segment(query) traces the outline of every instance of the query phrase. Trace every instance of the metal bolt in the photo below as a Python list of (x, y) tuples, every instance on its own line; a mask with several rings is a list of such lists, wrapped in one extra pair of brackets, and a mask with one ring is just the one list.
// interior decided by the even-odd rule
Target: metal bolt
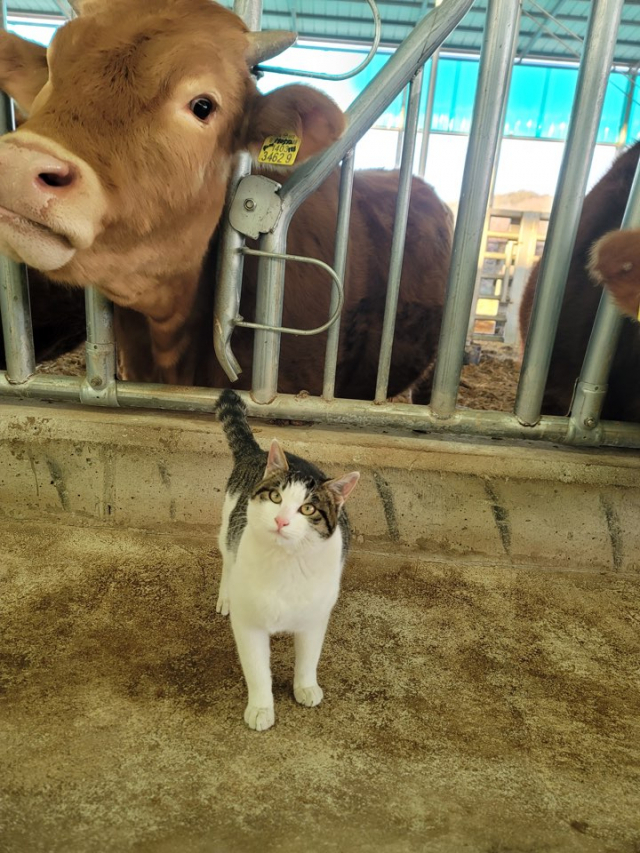
[(94, 376), (90, 381), (91, 386), (95, 388), (97, 388), (101, 387), (103, 383), (101, 378), (98, 376)]
[(248, 211), (252, 211), (256, 208), (256, 204), (254, 200), (250, 198), (249, 198), (244, 201), (244, 208)]
[(593, 429), (596, 425), (596, 421), (595, 417), (591, 416), (588, 416), (584, 421), (584, 426), (588, 429)]

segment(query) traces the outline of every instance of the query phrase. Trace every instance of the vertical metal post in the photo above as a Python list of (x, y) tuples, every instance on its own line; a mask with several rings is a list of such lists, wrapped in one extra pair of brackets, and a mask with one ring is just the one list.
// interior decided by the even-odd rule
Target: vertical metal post
[(477, 266), (476, 278), (471, 308), (468, 320), (467, 337), (472, 341), (474, 336), (478, 301), (480, 297), (480, 291), (481, 283), (487, 250), (489, 228), (492, 216), (491, 210), (488, 208), (484, 220)]
[(407, 90), (405, 89), (402, 96), (402, 103), (400, 112), (401, 120), (401, 125), (397, 133), (395, 158), (394, 163), (394, 170), (398, 170), (401, 166), (404, 147), (404, 143), (407, 120)]
[[(245, 244), (245, 237), (234, 229), (225, 216), (221, 229), (216, 276), (214, 303), (214, 349), (219, 362), (230, 379), (235, 382), (242, 369), (230, 350), (230, 339), (239, 310), (244, 264), (244, 257), (241, 251)], [(243, 21), (251, 32), (261, 30), (262, 10), (262, 0), (235, 0), (233, 10)], [(227, 210), (231, 199), (235, 196), (240, 181), (252, 172), (252, 158), (248, 152), (242, 152), (237, 155), (235, 168), (227, 189)]]
[(632, 106), (633, 105), (638, 71), (637, 66), (630, 70), (628, 77), (628, 90), (626, 94), (623, 114), (619, 134), (616, 143), (616, 149), (621, 150), (626, 144), (628, 139), (629, 125)]
[[(342, 163), (341, 172), (334, 258), (334, 271), (344, 284), (348, 249), (350, 217), (354, 172), (354, 150), (352, 149), (345, 157)], [(339, 320), (329, 329), (326, 350), (323, 389), (323, 396), (327, 401), (334, 398), (340, 327)], [(332, 288), (329, 316), (333, 316), (338, 304), (338, 295), (335, 288)]]
[(427, 96), (418, 165), (418, 174), (423, 178), (425, 177), (433, 114), (437, 74), (440, 52), (439, 47), (434, 53), (431, 59), (429, 82), (428, 83)]
[(451, 265), (431, 402), (431, 407), (435, 415), (442, 418), (450, 417), (454, 413), (462, 368), (466, 336), (473, 299), (475, 281), (491, 181), (492, 169), (499, 136), (502, 132), (501, 120), (508, 92), (514, 43), (518, 35), (520, 0), (489, 0), (477, 91), (459, 209), (455, 231)]
[(423, 76), (423, 68), (420, 68), (409, 85), (408, 102), (396, 207), (394, 229), (392, 239), (384, 319), (383, 323), (375, 398), (375, 402), (383, 402), (387, 396), (398, 299), (402, 270), (411, 192), (411, 185)]
[(110, 301), (94, 288), (85, 289), (85, 305), (87, 328), (86, 355), (86, 378), (80, 392), (81, 402), (93, 405), (118, 406), (115, 381), (116, 365), (115, 340), (113, 326), (113, 307)]
[(550, 218), (549, 232), (540, 266), (530, 326), (527, 338), (516, 400), (515, 413), (522, 425), (532, 425), (538, 422), (561, 307), (565, 284), (579, 222), (582, 201), (586, 187), (623, 4), (623, 0), (593, 0), (590, 19), (580, 69), (574, 105), (556, 194)]
[[(608, 378), (622, 328), (623, 318), (616, 306), (609, 292), (605, 290), (602, 295), (574, 396), (569, 431), (570, 438), (577, 443), (589, 441), (590, 435), (599, 425), (600, 415), (608, 387)], [(640, 166), (636, 172), (620, 229), (638, 228), (640, 224)]]
[[(266, 404), (271, 402), (276, 396), (281, 334), (280, 332), (258, 329), (255, 334), (254, 343), (252, 385), (252, 396), (256, 402)], [(260, 258), (258, 270), (258, 287), (256, 303), (256, 318), (259, 323), (274, 326), (281, 326), (282, 322), (285, 278), (284, 274), (285, 260)], [(261, 251), (282, 254), (286, 252), (287, 232), (289, 221), (284, 226), (264, 236), (260, 244)], [(280, 225), (286, 213), (283, 209)]]
[[(35, 371), (35, 359), (27, 274), (25, 266), (0, 255), (0, 308), (1, 312), (8, 380), (12, 383), (19, 384), (25, 382)], [(15, 128), (12, 101), (6, 94), (0, 92), (0, 136), (11, 131)], [(2, 0), (1, 11), (1, 22), (3, 30), (7, 29), (6, 0)]]

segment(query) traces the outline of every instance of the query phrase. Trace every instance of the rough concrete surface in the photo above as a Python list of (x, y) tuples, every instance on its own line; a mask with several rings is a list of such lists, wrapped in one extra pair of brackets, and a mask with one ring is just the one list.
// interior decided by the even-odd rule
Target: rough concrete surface
[[(357, 468), (362, 476), (349, 510), (357, 550), (404, 552), (408, 556), (521, 565), (589, 571), (640, 572), (640, 453), (636, 450), (593, 450), (551, 447), (543, 443), (441, 438), (402, 431), (273, 424), (255, 419), (252, 427), (263, 448), (277, 435), (286, 449), (312, 460), (333, 477)], [(0, 402), (0, 518), (30, 521), (47, 520), (68, 525), (96, 525), (162, 532), (180, 527), (196, 536), (209, 534), (213, 520), (220, 517), (226, 479), (230, 471), (230, 454), (220, 426), (211, 415), (153, 413)]]
[(4, 520), (0, 548), (0, 850), (4, 853), (290, 853), (301, 851), (408, 851), (508, 853), (594, 852), (635, 853), (640, 849), (639, 575), (631, 573), (554, 573), (356, 553), (349, 564), (319, 670), (326, 700), (314, 710), (297, 706), (291, 695), (292, 648), (286, 636), (272, 641), (277, 723), (268, 733), (250, 732), (242, 721), (244, 687), (227, 620), (214, 614), (218, 567), (214, 537), (44, 524)]

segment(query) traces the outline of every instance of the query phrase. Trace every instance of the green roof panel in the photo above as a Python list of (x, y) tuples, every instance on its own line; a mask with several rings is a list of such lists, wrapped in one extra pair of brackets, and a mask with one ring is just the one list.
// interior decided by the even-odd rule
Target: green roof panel
[[(366, 0), (264, 0), (263, 25), (265, 29), (295, 29), (301, 38), (347, 42), (365, 44), (371, 41), (373, 32), (372, 13)], [(553, 61), (575, 61), (581, 53), (582, 40), (586, 33), (591, 0), (523, 0), (518, 56)], [(410, 33), (419, 19), (434, 6), (435, 0), (380, 0), (378, 6), (382, 20), (382, 42), (390, 46), (397, 45)], [(640, 0), (625, 0), (614, 60), (618, 65), (640, 65)], [(481, 47), (488, 0), (476, 0), (470, 11), (444, 44), (447, 50), (477, 53)], [(60, 15), (66, 0), (8, 0), (9, 15)], [(233, 0), (224, 0), (224, 6), (233, 7)]]

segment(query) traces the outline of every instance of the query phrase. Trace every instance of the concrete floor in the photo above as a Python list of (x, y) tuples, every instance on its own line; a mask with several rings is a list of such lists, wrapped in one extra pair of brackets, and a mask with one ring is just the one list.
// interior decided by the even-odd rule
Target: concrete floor
[(254, 853), (393, 851), (536, 853), (581, 851), (635, 853), (640, 849), (639, 575), (529, 571), (357, 554), (349, 565), (320, 666), (325, 702), (315, 710), (298, 707), (291, 696), (292, 649), (287, 637), (273, 641), (277, 725), (267, 733), (251, 733), (243, 724), (244, 688), (227, 620), (214, 614), (218, 566), (213, 539), (4, 521), (0, 549), (0, 850), (4, 853)]

